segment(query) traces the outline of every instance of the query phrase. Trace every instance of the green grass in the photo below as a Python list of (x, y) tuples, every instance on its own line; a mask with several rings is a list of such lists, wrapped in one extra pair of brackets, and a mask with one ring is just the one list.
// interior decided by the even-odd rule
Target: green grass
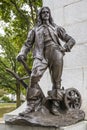
[(15, 109), (16, 109), (16, 104), (14, 103), (0, 103), (0, 118), (2, 118), (4, 114), (12, 111)]

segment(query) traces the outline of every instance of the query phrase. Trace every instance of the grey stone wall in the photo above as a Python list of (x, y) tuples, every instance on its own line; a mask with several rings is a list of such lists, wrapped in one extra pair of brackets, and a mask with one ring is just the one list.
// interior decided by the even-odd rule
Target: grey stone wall
[(73, 87), (77, 88), (80, 92), (82, 96), (83, 103), (82, 104), (82, 108), (86, 113), (87, 115), (87, 0), (43, 0), (43, 4), (44, 6), (48, 6), (51, 10), (54, 21), (57, 25), (62, 26), (66, 29), (67, 33), (71, 35), (76, 41), (76, 45), (75, 46), (70, 53), (67, 53), (64, 58), (64, 69), (62, 79), (62, 86), (65, 86), (65, 88)]

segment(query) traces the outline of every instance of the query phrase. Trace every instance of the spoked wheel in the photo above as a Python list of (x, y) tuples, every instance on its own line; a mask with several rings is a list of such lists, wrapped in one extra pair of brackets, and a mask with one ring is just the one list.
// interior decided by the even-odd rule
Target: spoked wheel
[(69, 109), (80, 109), (81, 105), (81, 96), (77, 89), (73, 88), (68, 88), (70, 89), (66, 89), (64, 100), (66, 108)]

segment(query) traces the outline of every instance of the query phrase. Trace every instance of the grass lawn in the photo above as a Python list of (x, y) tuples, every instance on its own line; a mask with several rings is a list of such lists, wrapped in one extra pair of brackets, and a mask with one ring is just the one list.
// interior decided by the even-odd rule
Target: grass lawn
[(3, 114), (13, 111), (16, 107), (16, 104), (14, 103), (0, 103), (0, 118), (4, 117), (3, 116)]

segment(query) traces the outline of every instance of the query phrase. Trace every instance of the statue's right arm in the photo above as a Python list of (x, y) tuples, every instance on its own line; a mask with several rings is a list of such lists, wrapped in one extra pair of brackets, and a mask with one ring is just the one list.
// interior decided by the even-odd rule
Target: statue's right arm
[(20, 52), (19, 53), (17, 57), (17, 60), (20, 61), (21, 59), (21, 58), (25, 60), (26, 60), (27, 55), (30, 50), (32, 47), (34, 43), (35, 37), (35, 33), (34, 29), (32, 30), (28, 33), (27, 41), (26, 39), (26, 41), (22, 47)]

